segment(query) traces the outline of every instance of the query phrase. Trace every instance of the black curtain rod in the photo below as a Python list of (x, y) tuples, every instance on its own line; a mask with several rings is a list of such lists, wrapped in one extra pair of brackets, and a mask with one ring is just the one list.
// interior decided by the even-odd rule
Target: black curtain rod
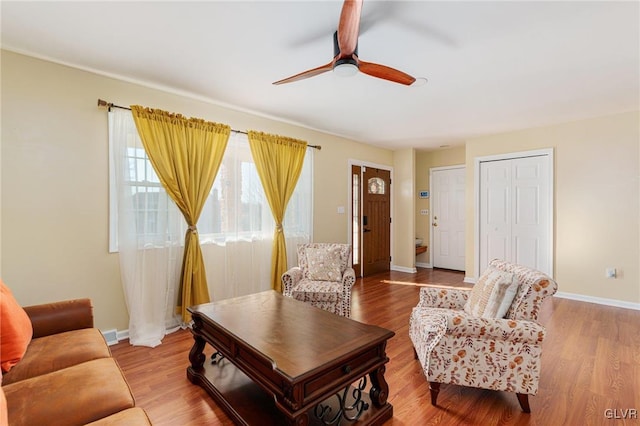
[[(117, 108), (131, 111), (131, 108), (117, 105), (103, 100), (99, 98), (97, 103), (98, 107), (106, 107), (110, 112), (111, 108)], [(246, 131), (242, 131), (233, 129), (230, 130), (233, 132), (247, 135), (248, 133)], [(321, 150), (321, 146), (317, 145), (312, 145), (308, 144), (307, 146), (315, 149)]]

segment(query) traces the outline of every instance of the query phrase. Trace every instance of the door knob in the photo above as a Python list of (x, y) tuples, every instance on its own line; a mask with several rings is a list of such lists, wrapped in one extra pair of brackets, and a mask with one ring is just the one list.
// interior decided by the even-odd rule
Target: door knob
[(435, 227), (439, 226), (438, 225), (438, 224), (434, 222), (432, 225)]

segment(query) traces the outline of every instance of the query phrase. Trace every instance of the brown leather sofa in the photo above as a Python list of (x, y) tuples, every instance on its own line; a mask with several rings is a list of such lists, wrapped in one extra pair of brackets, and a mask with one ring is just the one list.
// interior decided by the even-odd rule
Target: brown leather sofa
[(80, 299), (24, 308), (33, 326), (33, 337), (22, 359), (2, 377), (2, 389), (6, 397), (7, 404), (8, 424), (12, 426), (27, 425), (152, 425), (144, 409), (136, 407), (132, 393), (117, 363), (112, 357), (104, 338), (99, 330), (93, 327), (93, 314), (90, 299)]

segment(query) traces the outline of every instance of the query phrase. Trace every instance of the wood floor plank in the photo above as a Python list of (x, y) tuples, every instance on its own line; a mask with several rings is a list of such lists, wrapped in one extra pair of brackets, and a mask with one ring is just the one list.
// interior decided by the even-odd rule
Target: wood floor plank
[[(538, 394), (529, 398), (532, 413), (528, 414), (521, 411), (515, 394), (449, 385), (442, 385), (437, 408), (430, 404), (428, 385), (418, 361), (414, 359), (412, 344), (407, 334), (410, 311), (418, 302), (420, 285), (431, 284), (459, 287), (470, 287), (463, 282), (464, 273), (419, 268), (416, 274), (389, 272), (357, 280), (353, 288), (352, 319), (394, 330), (397, 335), (388, 341), (387, 352), (390, 359), (385, 375), (389, 386), (389, 402), (394, 406), (394, 416), (384, 426), (443, 425), (584, 425), (640, 424), (638, 419), (607, 419), (605, 410), (640, 409), (640, 311), (615, 308), (553, 297), (541, 310), (540, 321), (548, 330), (543, 347), (541, 379)], [(157, 348), (131, 347), (126, 340), (110, 348), (128, 380), (138, 405), (144, 408), (155, 425), (233, 425), (231, 421), (201, 388), (190, 383), (186, 377), (189, 351), (194, 341), (187, 329), (166, 336)], [(207, 347), (205, 354), (210, 355), (212, 351)]]

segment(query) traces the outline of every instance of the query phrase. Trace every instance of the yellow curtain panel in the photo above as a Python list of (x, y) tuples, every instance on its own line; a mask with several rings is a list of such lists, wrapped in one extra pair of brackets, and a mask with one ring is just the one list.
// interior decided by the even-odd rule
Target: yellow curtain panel
[(136, 126), (149, 159), (164, 188), (183, 214), (189, 228), (186, 234), (178, 304), (178, 311), (185, 322), (190, 321), (190, 315), (186, 310), (188, 306), (210, 302), (204, 264), (196, 225), (204, 204), (209, 194), (223, 157), (231, 131), (229, 126), (180, 115), (134, 105), (131, 109)]
[(269, 204), (276, 223), (274, 237), (271, 270), (271, 285), (274, 290), (282, 292), (281, 276), (287, 269), (287, 260), (285, 240), (282, 224), (287, 205), (295, 188), (303, 166), (307, 143), (303, 141), (290, 138), (253, 131), (249, 131), (248, 136), (251, 152)]

